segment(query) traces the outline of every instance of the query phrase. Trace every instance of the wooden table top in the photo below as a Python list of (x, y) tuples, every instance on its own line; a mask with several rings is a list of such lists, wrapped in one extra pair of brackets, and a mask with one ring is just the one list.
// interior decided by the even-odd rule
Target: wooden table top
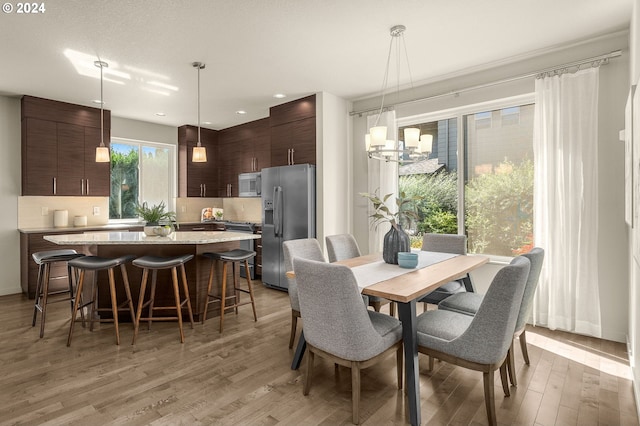
[[(362, 292), (363, 294), (377, 296), (391, 300), (405, 303), (419, 298), (446, 283), (461, 277), (489, 261), (488, 256), (474, 255), (461, 255), (431, 265), (420, 269), (410, 270), (405, 274), (365, 287)], [(351, 267), (355, 267), (382, 260), (381, 254), (377, 253), (340, 261), (335, 263)]]

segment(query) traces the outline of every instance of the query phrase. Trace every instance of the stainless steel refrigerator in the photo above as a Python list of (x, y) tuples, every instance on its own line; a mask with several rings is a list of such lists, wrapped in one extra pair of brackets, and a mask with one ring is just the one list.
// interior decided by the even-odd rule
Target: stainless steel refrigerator
[(315, 211), (316, 207), (315, 186), (315, 166), (307, 164), (276, 167), (262, 169), (262, 257), (262, 283), (270, 287), (286, 290), (288, 286), (285, 274), (282, 245), (283, 241), (304, 238), (316, 238), (316, 224)]

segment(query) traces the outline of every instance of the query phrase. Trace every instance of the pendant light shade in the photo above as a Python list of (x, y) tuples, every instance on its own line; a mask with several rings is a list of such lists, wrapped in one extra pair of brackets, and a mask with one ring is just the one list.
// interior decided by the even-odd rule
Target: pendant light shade
[(197, 109), (198, 115), (197, 119), (198, 127), (198, 134), (197, 145), (193, 149), (192, 158), (192, 162), (207, 162), (206, 148), (201, 145), (200, 115), (200, 70), (205, 68), (205, 64), (200, 62), (195, 62), (191, 65), (198, 69), (198, 78)]
[(96, 153), (95, 162), (110, 162), (110, 152), (108, 147), (104, 143), (104, 111), (103, 88), (103, 68), (108, 68), (108, 63), (101, 61), (95, 61), (94, 64), (95, 66), (100, 68), (100, 96), (101, 130), (101, 140), (100, 144), (96, 149)]

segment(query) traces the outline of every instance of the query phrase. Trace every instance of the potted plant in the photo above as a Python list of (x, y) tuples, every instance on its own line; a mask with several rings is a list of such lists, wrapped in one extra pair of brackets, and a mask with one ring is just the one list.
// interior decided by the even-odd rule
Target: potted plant
[(147, 236), (154, 236), (158, 235), (163, 236), (169, 235), (173, 231), (174, 225), (177, 227), (176, 217), (176, 213), (171, 211), (165, 211), (166, 206), (163, 200), (160, 203), (149, 207), (147, 202), (143, 202), (143, 205), (138, 204), (136, 208), (136, 212), (143, 221), (145, 221), (144, 231)]
[(383, 242), (383, 258), (386, 263), (394, 264), (398, 264), (398, 252), (409, 252), (411, 248), (409, 235), (402, 228), (402, 224), (410, 225), (413, 220), (417, 220), (418, 216), (415, 210), (414, 202), (420, 197), (407, 197), (405, 193), (401, 192), (395, 199), (396, 210), (393, 213), (386, 203), (393, 195), (392, 193), (388, 194), (381, 198), (376, 191), (374, 194), (366, 193), (361, 193), (360, 195), (369, 199), (373, 205), (374, 211), (370, 216), (373, 226), (377, 226), (381, 223), (385, 222), (389, 222), (391, 226), (390, 230), (385, 234)]

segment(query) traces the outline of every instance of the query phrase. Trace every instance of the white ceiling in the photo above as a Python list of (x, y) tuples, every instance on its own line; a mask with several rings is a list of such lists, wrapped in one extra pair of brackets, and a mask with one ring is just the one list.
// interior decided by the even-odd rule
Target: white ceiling
[[(131, 1), (127, 0), (44, 0), (45, 12), (37, 14), (17, 14), (15, 8), (18, 3), (8, 0), (15, 10), (0, 15), (0, 94), (11, 95), (25, 94), (79, 104), (97, 106), (91, 101), (100, 98), (99, 68), (89, 67), (92, 76), (80, 75), (65, 53), (73, 52), (92, 61), (99, 58), (109, 63), (109, 70), (125, 72), (128, 78), (117, 77), (123, 84), (104, 82), (105, 107), (117, 116), (170, 125), (197, 124), (197, 70), (190, 65), (195, 61), (205, 62), (206, 67), (201, 73), (201, 122), (212, 122), (204, 127), (219, 129), (268, 116), (268, 107), (322, 90), (352, 101), (380, 93), (389, 46), (389, 28), (396, 24), (406, 25), (405, 39), (414, 85), (422, 81), (433, 81), (463, 70), (627, 28), (630, 22), (633, 0), (172, 0)], [(288, 95), (283, 101), (272, 97), (278, 91)], [(408, 72), (401, 71), (401, 84), (408, 83)], [(154, 86), (152, 82), (174, 86), (174, 90)], [(248, 112), (243, 117), (234, 112), (241, 109)], [(158, 89), (169, 94), (159, 94), (148, 89)], [(157, 111), (165, 113), (165, 117), (156, 116)]]

